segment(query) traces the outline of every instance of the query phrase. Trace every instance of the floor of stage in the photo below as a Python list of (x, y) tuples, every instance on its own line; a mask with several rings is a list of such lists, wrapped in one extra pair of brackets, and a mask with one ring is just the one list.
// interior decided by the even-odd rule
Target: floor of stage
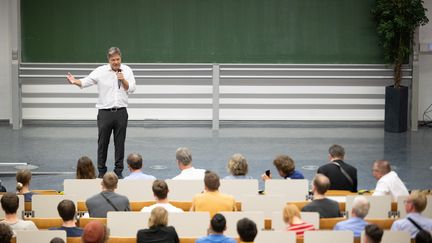
[[(371, 173), (371, 164), (375, 159), (388, 159), (409, 189), (432, 188), (432, 128), (420, 128), (418, 132), (397, 133), (384, 133), (382, 122), (223, 122), (219, 131), (211, 131), (211, 123), (205, 122), (130, 122), (127, 133), (126, 146), (126, 153), (139, 152), (144, 156), (144, 172), (162, 179), (171, 178), (179, 173), (175, 160), (175, 150), (179, 147), (189, 147), (192, 151), (194, 167), (215, 170), (222, 177), (227, 176), (226, 165), (229, 158), (233, 153), (242, 153), (249, 162), (249, 174), (258, 179), (266, 169), (271, 169), (275, 178), (277, 173), (271, 161), (278, 154), (288, 154), (295, 160), (296, 166), (308, 179), (312, 179), (317, 167), (327, 162), (327, 150), (330, 145), (336, 143), (346, 147), (346, 161), (358, 168), (359, 189), (373, 189), (376, 182)], [(31, 189), (52, 189), (61, 190), (63, 179), (74, 178), (76, 162), (81, 155), (88, 155), (96, 163), (97, 135), (97, 128), (94, 122), (33, 122), (26, 125), (20, 130), (12, 130), (8, 124), (0, 125), (0, 163), (9, 162), (26, 162), (39, 167), (33, 171), (41, 173), (32, 177)], [(14, 166), (0, 166), (0, 178), (9, 191), (13, 191), (15, 186)], [(108, 166), (112, 170), (113, 165), (113, 145), (111, 142)], [(127, 165), (123, 174), (128, 174)], [(46, 176), (45, 172), (55, 172)]]

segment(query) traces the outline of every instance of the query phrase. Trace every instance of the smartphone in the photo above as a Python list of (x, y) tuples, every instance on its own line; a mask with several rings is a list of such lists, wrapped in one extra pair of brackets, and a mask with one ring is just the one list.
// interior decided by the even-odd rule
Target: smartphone
[(271, 174), (270, 170), (266, 170), (265, 173), (269, 178)]

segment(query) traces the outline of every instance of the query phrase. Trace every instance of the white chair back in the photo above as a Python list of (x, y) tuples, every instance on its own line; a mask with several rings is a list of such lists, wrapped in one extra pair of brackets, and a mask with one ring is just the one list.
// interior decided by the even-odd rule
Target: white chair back
[(111, 211), (107, 213), (107, 225), (110, 230), (110, 236), (117, 237), (136, 237), (138, 230), (148, 228), (148, 220), (150, 216), (150, 213), (138, 212), (119, 212)]
[[(22, 195), (18, 195), (19, 200), (19, 204), (18, 208), (17, 213), (18, 218), (22, 219), (22, 213), (25, 209), (25, 205), (24, 196)], [(0, 220), (4, 219), (5, 217), (5, 213), (1, 206), (0, 207)], [(0, 195), (0, 199), (1, 199), (3, 195)]]
[(30, 242), (35, 243), (46, 243), (51, 241), (52, 239), (57, 237), (63, 239), (65, 243), (67, 241), (66, 232), (67, 231), (59, 230), (40, 230), (38, 231), (16, 231), (16, 242), (19, 243), (26, 243)]
[(129, 201), (149, 201), (154, 200), (154, 196), (152, 190), (152, 185), (154, 180), (119, 180), (117, 190), (116, 188), (116, 193), (123, 195), (127, 197), (128, 197)]
[(254, 242), (257, 243), (296, 243), (296, 236), (295, 232), (281, 231), (258, 231), (258, 233), (256, 237)]
[(254, 179), (225, 179), (220, 181), (220, 185), (219, 190), (220, 192), (234, 196), (234, 198), (237, 198), (243, 195), (254, 195), (254, 194), (258, 195), (258, 180)]
[[(273, 212), (271, 220), (272, 220), (272, 229), (277, 231), (281, 231), (285, 230), (286, 226), (285, 222), (283, 220), (282, 212)], [(301, 217), (305, 222), (313, 224), (315, 229), (319, 230), (319, 213), (315, 212), (301, 212)]]
[(77, 206), (77, 200), (76, 196), (72, 195), (33, 195), (32, 200), (32, 205), (33, 217), (44, 218), (58, 218), (60, 217), (58, 213), (57, 207), (60, 202), (65, 199), (67, 199), (73, 201), (75, 205), (75, 209)]
[[(385, 230), (382, 238), (381, 243), (396, 243), (394, 242), (401, 243), (409, 243), (411, 242), (411, 238), (409, 233), (405, 231), (395, 231)], [(364, 239), (366, 236), (364, 230), (361, 235), (361, 242), (365, 242)]]
[(301, 201), (305, 201), (308, 194), (308, 179), (273, 179), (265, 181), (265, 195), (283, 195), (286, 201), (288, 202)]
[(64, 182), (64, 194), (67, 195), (72, 195), (76, 196), (78, 201), (84, 201), (94, 195), (100, 192), (101, 192), (102, 188), (101, 184), (102, 180), (100, 179), (65, 179)]
[(178, 236), (182, 238), (189, 237), (196, 238), (201, 237), (207, 235), (207, 230), (210, 224), (210, 214), (207, 212), (183, 212), (179, 213), (170, 213), (168, 217), (168, 224), (174, 226), (177, 232)]
[(200, 193), (204, 191), (204, 184), (203, 180), (177, 180), (167, 179), (166, 182), (168, 185), (169, 191), (168, 196), (169, 200), (176, 201), (192, 201), (192, 200), (195, 195)]
[(238, 237), (237, 228), (236, 230), (237, 221), (243, 218), (248, 218), (256, 223), (258, 231), (259, 230), (263, 230), (264, 228), (264, 213), (262, 212), (248, 211), (244, 211), (240, 212), (219, 212), (226, 217), (227, 226), (226, 224), (227, 230), (223, 233), (228, 236), (233, 238)]
[(260, 211), (264, 212), (264, 217), (267, 218), (271, 218), (272, 213), (276, 211), (282, 211), (282, 210), (286, 204), (286, 200), (284, 196), (278, 195), (279, 196), (267, 195), (248, 195), (246, 196), (242, 196), (237, 200), (241, 201), (242, 205), (242, 211)]
[(323, 243), (353, 243), (354, 241), (354, 236), (352, 231), (340, 231), (324, 230), (320, 230), (318, 231), (305, 231), (304, 234), (304, 243), (314, 243), (318, 242)]
[[(366, 219), (378, 218), (389, 218), (389, 212), (391, 211), (391, 207), (392, 199), (390, 195), (386, 196), (365, 196), (369, 202), (370, 204), (370, 208), (368, 213), (366, 217)], [(351, 213), (353, 202), (355, 197), (358, 197), (355, 195), (348, 195), (346, 201), (346, 210), (350, 217), (351, 217)]]

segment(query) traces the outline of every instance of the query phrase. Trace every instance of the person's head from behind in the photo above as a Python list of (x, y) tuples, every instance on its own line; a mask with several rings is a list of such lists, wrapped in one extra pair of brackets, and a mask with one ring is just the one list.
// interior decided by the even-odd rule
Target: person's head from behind
[(282, 215), (283, 217), (283, 221), (287, 224), (291, 225), (293, 222), (295, 218), (301, 218), (300, 211), (296, 205), (292, 204), (289, 204), (284, 207)]
[(220, 179), (218, 175), (214, 172), (210, 171), (206, 171), (205, 173), (204, 180), (205, 189), (208, 191), (216, 191), (219, 189), (220, 183)]
[(52, 239), (51, 239), (50, 243), (65, 243), (65, 242), (62, 238), (56, 237)]
[(329, 155), (329, 159), (332, 160), (336, 160), (338, 159), (343, 160), (345, 156), (345, 150), (341, 145), (333, 144), (328, 150)]
[(353, 201), (351, 213), (353, 217), (364, 218), (365, 218), (368, 213), (370, 206), (370, 204), (366, 197), (362, 196), (356, 196)]
[(218, 234), (222, 234), (226, 229), (226, 219), (222, 214), (218, 213), (212, 217), (212, 218), (210, 222), (211, 231)]
[(420, 213), (424, 211), (427, 205), (427, 200), (426, 193), (421, 192), (417, 191), (412, 191), (411, 193), (405, 201), (405, 209), (407, 213), (410, 213), (415, 212)]
[(318, 173), (315, 176), (312, 183), (312, 192), (315, 194), (320, 195), (324, 195), (330, 187), (330, 181), (327, 176)]
[(243, 155), (239, 154), (235, 154), (233, 155), (232, 155), (229, 161), (227, 166), (228, 172), (234, 176), (242, 176), (247, 174), (248, 172), (248, 164), (246, 159)]
[(180, 169), (188, 168), (188, 167), (192, 166), (192, 156), (191, 152), (188, 148), (184, 147), (181, 147), (176, 150), (176, 160)]
[(17, 185), (16, 188), (18, 192), (22, 192), (20, 191), (25, 187), (29, 187), (32, 175), (30, 170), (26, 169), (22, 169), (17, 171), (16, 176)]
[(117, 47), (110, 47), (107, 52), (107, 58), (112, 70), (114, 71), (118, 71), (120, 69), (121, 63), (121, 52), (119, 48)]
[(5, 223), (0, 223), (0, 242), (9, 243), (11, 240), (13, 236), (13, 232), (9, 225)]
[(96, 177), (95, 168), (92, 161), (89, 157), (85, 156), (80, 157), (77, 162), (76, 175), (76, 179), (95, 179)]
[(114, 191), (117, 187), (118, 182), (118, 178), (116, 174), (113, 172), (107, 172), (103, 177), (102, 182), (103, 183), (101, 183), (104, 190), (110, 191)]
[(167, 226), (168, 224), (168, 213), (166, 209), (162, 207), (155, 207), (151, 212), (148, 222), (148, 226), (149, 228), (153, 228)]
[(431, 233), (425, 230), (422, 230), (418, 232), (415, 237), (415, 243), (432, 243), (432, 237)]
[(365, 228), (365, 239), (364, 243), (380, 243), (383, 235), (383, 230), (378, 226), (375, 224), (367, 224)]
[(141, 155), (137, 153), (132, 153), (128, 155), (127, 159), (127, 163), (130, 170), (133, 171), (141, 170), (141, 169), (143, 165), (143, 159)]
[(372, 171), (373, 176), (378, 180), (383, 176), (390, 172), (391, 171), (391, 167), (389, 162), (385, 160), (376, 160), (375, 162), (374, 160)]
[(63, 200), (58, 204), (57, 209), (60, 216), (64, 222), (68, 221), (75, 220), (76, 212), (76, 208), (74, 202), (70, 200), (66, 199), (64, 200)]
[(153, 193), (157, 200), (162, 200), (166, 199), (169, 191), (167, 183), (163, 180), (156, 180), (153, 182), (152, 189)]
[(282, 177), (286, 177), (290, 175), (295, 169), (295, 164), (292, 158), (287, 155), (279, 155), (274, 159), (273, 163), (276, 168), (278, 171), (280, 176)]
[(244, 242), (253, 242), (258, 232), (257, 229), (256, 223), (253, 221), (247, 218), (242, 218), (244, 219), (240, 219), (237, 223), (237, 232), (241, 241)]
[(94, 220), (92, 221), (91, 221), (84, 227), (82, 236), (81, 238), (83, 243), (104, 243), (108, 241), (109, 235), (109, 229), (103, 224), (100, 221)]
[(7, 192), (0, 198), (2, 209), (4, 210), (5, 214), (11, 215), (12, 214), (16, 214), (19, 206), (19, 198), (16, 194), (11, 192)]

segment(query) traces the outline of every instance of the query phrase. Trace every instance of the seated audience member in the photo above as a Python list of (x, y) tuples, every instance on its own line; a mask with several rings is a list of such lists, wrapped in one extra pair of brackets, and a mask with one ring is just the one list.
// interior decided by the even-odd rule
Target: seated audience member
[(368, 201), (364, 196), (359, 196), (354, 199), (351, 212), (351, 216), (349, 219), (340, 222), (335, 225), (334, 230), (348, 230), (353, 232), (354, 233), (354, 237), (360, 237), (361, 233), (365, 228), (366, 225), (368, 224), (364, 219), (368, 213), (370, 206), (369, 202)]
[(329, 178), (330, 182), (330, 190), (348, 190), (353, 192), (357, 192), (357, 172), (356, 168), (344, 162), (345, 151), (343, 147), (339, 145), (333, 144), (329, 149), (329, 158), (330, 162), (318, 168), (317, 173), (323, 174)]
[(189, 149), (187, 148), (178, 148), (176, 152), (176, 158), (177, 164), (180, 170), (181, 170), (180, 174), (171, 179), (176, 180), (200, 180), (204, 178), (204, 176), (205, 170), (201, 169), (197, 169), (192, 166), (192, 155)]
[(7, 192), (7, 190), (2, 184), (0, 179), (0, 181), (0, 192)]
[(76, 178), (77, 179), (95, 179), (96, 177), (95, 168), (92, 161), (89, 157), (85, 156), (83, 156), (77, 161)]
[(66, 231), (67, 238), (68, 237), (80, 237), (82, 234), (83, 230), (80, 228), (76, 226), (76, 208), (74, 202), (66, 199), (61, 201), (58, 205), (57, 209), (59, 214), (63, 221), (63, 223), (61, 227), (57, 228), (51, 228), (48, 230), (62, 230)]
[(11, 241), (13, 234), (12, 230), (9, 225), (4, 223), (0, 223), (0, 242), (3, 243), (9, 243)]
[(214, 215), (210, 222), (210, 226), (208, 230), (208, 236), (200, 238), (201, 239), (196, 240), (196, 243), (234, 243), (238, 242), (234, 239), (223, 235), (223, 233), (226, 229), (226, 221), (225, 217), (221, 214), (220, 215), (219, 213)]
[(152, 210), (148, 223), (148, 229), (142, 229), (137, 232), (137, 243), (143, 243), (147, 242), (158, 243), (179, 243), (179, 239), (176, 231), (173, 226), (168, 226), (168, 211), (161, 207), (157, 207)]
[(244, 219), (240, 219), (237, 223), (237, 232), (239, 236), (240, 240), (240, 243), (253, 243), (256, 236), (258, 232), (257, 229), (255, 222), (247, 218), (242, 218)]
[(301, 217), (299, 209), (295, 205), (291, 204), (285, 206), (283, 210), (283, 219), (284, 221), (287, 225), (286, 230), (289, 231), (294, 231), (296, 234), (296, 236), (303, 236), (305, 231), (311, 230), (315, 230), (314, 226), (313, 225), (302, 220)]
[(372, 171), (373, 175), (377, 180), (377, 184), (373, 194), (374, 196), (387, 195), (391, 195), (393, 201), (396, 201), (398, 196), (408, 196), (409, 192), (404, 184), (398, 176), (397, 173), (391, 170), (390, 162), (383, 160), (378, 160), (373, 163), (373, 167)]
[(108, 242), (109, 236), (109, 229), (103, 224), (100, 221), (94, 220), (88, 223), (83, 230), (83, 235), (82, 233), (81, 239), (83, 243), (104, 243)]
[(168, 186), (166, 182), (162, 180), (156, 180), (153, 182), (152, 189), (153, 193), (156, 201), (156, 203), (152, 205), (147, 207), (143, 207), (140, 212), (151, 212), (154, 208), (158, 207), (162, 207), (166, 209), (169, 212), (183, 212), (183, 210), (174, 206), (170, 204), (167, 196), (169, 191)]
[(65, 242), (62, 238), (57, 237), (53, 238), (50, 242), (51, 243), (65, 243)]
[[(304, 179), (304, 177), (302, 173), (296, 170), (295, 169), (295, 164), (292, 158), (291, 158), (287, 155), (279, 155), (274, 159), (273, 163), (277, 170), (280, 176), (286, 179), (290, 178), (291, 179)], [(262, 178), (265, 182), (265, 180), (272, 179), (272, 174), (268, 175), (264, 174), (263, 173)]]
[(233, 196), (225, 194), (219, 192), (218, 189), (220, 185), (220, 181), (219, 176), (215, 173), (210, 171), (206, 171), (204, 179), (205, 188), (203, 193), (198, 194), (193, 198), (192, 202), (191, 211), (205, 211), (209, 212), (211, 217), (217, 213), (221, 211), (236, 211), (236, 203)]
[(148, 175), (142, 172), (143, 163), (143, 159), (141, 155), (137, 153), (133, 153), (128, 155), (127, 160), (128, 167), (130, 171), (130, 174), (126, 177), (123, 179), (128, 180), (142, 179), (145, 180), (153, 180), (157, 179), (152, 175)]
[[(407, 214), (406, 218), (397, 220), (392, 224), (391, 230), (396, 231), (405, 231), (410, 232), (411, 238), (415, 238), (419, 232), (421, 228), (426, 231), (432, 231), (432, 219), (426, 217), (421, 214), (427, 206), (427, 198), (425, 194), (417, 191), (412, 191), (405, 203), (405, 210)], [(414, 224), (417, 224), (419, 227), (418, 227)]]
[(19, 198), (16, 194), (11, 192), (6, 192), (2, 197), (0, 201), (1, 201), (1, 206), (5, 213), (5, 217), (4, 220), (0, 221), (0, 223), (3, 223), (9, 225), (14, 232), (21, 230), (38, 230), (35, 224), (31, 221), (27, 221), (19, 219), (17, 215), (17, 211), (19, 206)]
[(32, 175), (30, 170), (26, 169), (22, 169), (18, 171), (17, 170), (16, 176), (17, 184), (16, 188), (19, 195), (24, 195), (24, 198), (25, 202), (31, 202), (32, 198), (32, 197), (34, 193), (30, 191), (29, 186), (30, 188), (30, 183)]
[(378, 226), (375, 224), (370, 224), (365, 226), (365, 233), (364, 242), (362, 243), (380, 243), (383, 235), (383, 230)]
[(109, 172), (104, 175), (101, 183), (102, 187), (102, 192), (95, 195), (86, 200), (86, 204), (90, 217), (105, 218), (107, 217), (107, 211), (130, 211), (128, 197), (115, 193), (115, 189), (117, 188), (118, 180), (117, 175), (113, 172)]
[(229, 175), (223, 178), (226, 179), (253, 179), (252, 177), (247, 175), (248, 171), (248, 165), (247, 161), (243, 155), (239, 154), (235, 154), (233, 155), (232, 155), (228, 163), (227, 168), (230, 175)]
[(312, 183), (313, 201), (302, 208), (302, 212), (318, 212), (321, 218), (328, 218), (341, 217), (339, 206), (338, 202), (332, 200), (325, 197), (325, 194), (330, 186), (330, 182), (328, 178), (321, 174), (316, 174), (314, 178)]

